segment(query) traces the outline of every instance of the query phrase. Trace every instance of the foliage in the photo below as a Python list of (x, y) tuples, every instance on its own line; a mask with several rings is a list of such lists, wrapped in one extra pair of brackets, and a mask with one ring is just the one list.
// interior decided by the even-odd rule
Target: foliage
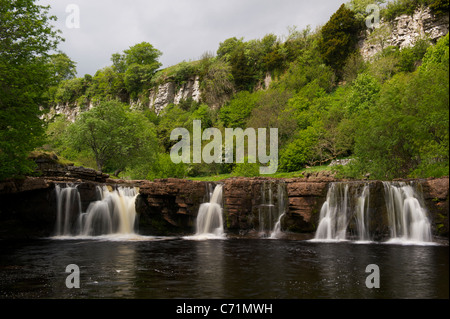
[(0, 164), (0, 179), (11, 177), (16, 177), (31, 173), (35, 163), (28, 159), (29, 152), (43, 143), (44, 139), (44, 129), (42, 121), (38, 117), (40, 113), (39, 107), (46, 105), (45, 96), (52, 79), (52, 73), (49, 67), (50, 56), (49, 52), (55, 50), (61, 39), (51, 22), (56, 19), (48, 15), (49, 7), (36, 4), (32, 1), (28, 0), (7, 1), (1, 0), (0, 5)]
[(66, 53), (58, 53), (50, 56), (50, 68), (52, 73), (52, 77), (56, 84), (60, 83), (65, 80), (69, 80), (75, 78), (76, 74), (77, 74), (76, 69), (76, 63), (69, 58)]
[(341, 71), (348, 56), (355, 51), (355, 49), (359, 33), (362, 29), (362, 23), (355, 17), (355, 13), (344, 5), (342, 5), (338, 10), (323, 27), (321, 31), (322, 36), (319, 41), (319, 51), (325, 62), (334, 69), (338, 73)]
[(299, 132), (296, 138), (283, 149), (280, 154), (280, 170), (287, 172), (297, 171), (305, 167), (313, 156), (313, 147), (317, 141), (317, 135), (313, 127), (308, 128)]
[(349, 97), (347, 105), (347, 109), (350, 114), (358, 113), (362, 111), (371, 108), (371, 106), (375, 104), (378, 98), (381, 87), (378, 81), (373, 77), (369, 74), (365, 73), (361, 73), (352, 84), (352, 88)]
[(234, 82), (231, 68), (229, 64), (220, 59), (211, 62), (203, 72), (201, 88), (202, 90), (202, 100), (207, 104), (214, 108), (219, 108), (230, 99), (235, 90)]
[[(173, 164), (168, 153), (177, 141), (170, 140), (171, 130), (184, 127), (193, 135), (193, 120), (201, 120), (202, 128), (217, 127), (224, 136), (225, 128), (279, 128), (279, 172), (272, 177), (298, 176), (306, 167), (318, 165), (322, 168), (336, 158), (352, 158), (351, 164), (339, 168), (339, 176), (349, 178), (373, 178), (424, 177), (448, 175), (448, 74), (449, 54), (448, 35), (433, 45), (426, 39), (420, 39), (411, 47), (401, 49), (388, 45), (387, 38), (392, 31), (389, 27), (381, 27), (371, 31), (367, 40), (369, 44), (383, 48), (380, 53), (366, 62), (356, 48), (356, 42), (364, 24), (367, 4), (382, 4), (383, 1), (352, 0), (345, 6), (341, 6), (324, 27), (313, 32), (309, 26), (300, 31), (291, 26), (285, 41), (271, 33), (259, 39), (246, 41), (242, 38), (230, 38), (220, 43), (217, 54), (205, 53), (199, 61), (185, 61), (161, 70), (158, 60), (161, 53), (148, 43), (142, 43), (112, 56), (112, 66), (101, 69), (93, 77), (75, 78), (68, 71), (48, 93), (52, 102), (83, 106), (91, 103), (97, 106), (72, 124), (59, 117), (48, 125), (48, 147), (70, 160), (93, 165), (109, 172), (122, 170), (121, 177), (134, 179), (141, 178), (193, 177), (206, 176), (258, 176), (260, 164), (244, 163), (206, 163)], [(148, 90), (169, 81), (174, 82), (176, 90), (194, 77), (200, 80), (201, 102), (189, 98), (167, 106), (158, 114), (147, 108), (143, 113), (130, 110), (125, 104), (135, 104), (137, 98), (142, 106), (148, 102)], [(104, 144), (104, 156), (97, 156), (92, 146), (92, 136)], [(446, 1), (414, 0), (409, 3), (434, 3), (436, 8)], [(268, 87), (262, 84), (268, 74), (272, 80)], [(61, 67), (61, 72), (53, 72), (55, 78), (65, 73)], [(388, 4), (387, 8), (393, 11), (393, 4)], [(53, 69), (48, 59), (47, 68)], [(396, 0), (395, 5), (406, 3)], [(210, 141), (202, 141), (203, 147)]]
[(141, 113), (128, 111), (125, 106), (118, 102), (112, 101), (101, 103), (92, 109), (81, 114), (78, 120), (67, 128), (67, 141), (71, 148), (77, 150), (89, 150), (92, 154), (96, 161), (98, 170), (102, 172), (105, 168), (109, 171), (121, 170), (121, 171), (128, 167), (138, 165), (141, 163), (151, 163), (154, 159), (154, 154), (157, 146), (154, 126)]
[(394, 0), (396, 1), (389, 2), (384, 10), (383, 9), (382, 16), (384, 17), (389, 21), (395, 20), (393, 19), (404, 14), (411, 15), (415, 12), (415, 10), (422, 6), (426, 6), (430, 8), (434, 14), (448, 14), (449, 6), (449, 0)]
[(386, 2), (383, 0), (351, 0), (346, 4), (348, 8), (355, 12), (355, 16), (359, 21), (364, 22), (368, 14), (366, 10), (369, 5), (375, 5), (380, 7)]
[(243, 163), (237, 163), (235, 167), (232, 172), (233, 177), (234, 176), (241, 177), (255, 177), (260, 175), (260, 166), (261, 164), (256, 161), (256, 163), (252, 163), (247, 156), (246, 158), (245, 156)]
[[(431, 171), (444, 173), (448, 167), (449, 137), (449, 103), (448, 94), (449, 90), (448, 63), (442, 63), (437, 62), (420, 68), (413, 73), (396, 75), (382, 86), (378, 103), (366, 112), (361, 113), (360, 126), (356, 133), (356, 139), (355, 152), (359, 160), (360, 169), (371, 173), (374, 178), (393, 178), (409, 176), (425, 176), (423, 174)], [(427, 53), (429, 59), (439, 61), (439, 50), (432, 46)], [(444, 47), (447, 40), (443, 37), (438, 45)]]
[(253, 93), (246, 91), (241, 91), (234, 96), (232, 100), (225, 105), (220, 109), (220, 118), (223, 122), (225, 127), (236, 128), (244, 128), (250, 116), (252, 111), (256, 106), (256, 104), (261, 93), (257, 92)]

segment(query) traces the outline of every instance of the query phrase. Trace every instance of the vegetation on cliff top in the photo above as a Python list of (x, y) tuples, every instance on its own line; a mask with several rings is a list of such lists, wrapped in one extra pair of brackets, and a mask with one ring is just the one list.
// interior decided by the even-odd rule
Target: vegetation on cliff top
[[(223, 132), (226, 127), (257, 128), (274, 127), (279, 129), (279, 176), (299, 175), (308, 166), (323, 166), (336, 158), (353, 158), (349, 165), (338, 168), (339, 176), (354, 178), (366, 177), (388, 179), (404, 177), (436, 177), (448, 175), (448, 117), (448, 92), (449, 50), (448, 35), (434, 44), (423, 38), (410, 48), (386, 47), (370, 61), (364, 61), (355, 44), (364, 28), (366, 0), (352, 0), (337, 11), (324, 26), (315, 30), (290, 28), (287, 36), (282, 39), (272, 34), (253, 40), (233, 37), (220, 43), (216, 54), (206, 53), (199, 61), (184, 62), (161, 71), (159, 59), (162, 53), (145, 41), (111, 57), (112, 65), (99, 71), (93, 76), (76, 77), (75, 63), (65, 54), (51, 55), (40, 54), (39, 59), (33, 56), (33, 62), (42, 61), (48, 85), (40, 87), (40, 91), (30, 87), (24, 89), (33, 96), (47, 98), (8, 104), (3, 118), (14, 116), (11, 107), (19, 105), (31, 114), (16, 113), (18, 122), (33, 119), (37, 124), (38, 105), (50, 107), (60, 103), (82, 107), (85, 111), (73, 124), (60, 115), (48, 123), (45, 148), (69, 160), (128, 178), (150, 179), (159, 177), (252, 176), (259, 174), (252, 164), (173, 164), (168, 154), (175, 141), (170, 141), (170, 131), (181, 126), (192, 132), (192, 120), (201, 120), (203, 128), (216, 127)], [(148, 101), (148, 90), (167, 81), (173, 81), (180, 86), (193, 77), (200, 78), (202, 97), (200, 103), (189, 99), (167, 106), (159, 115), (144, 106)], [(0, 178), (27, 174), (31, 169), (22, 158), (35, 147), (43, 144), (41, 139), (26, 146), (25, 138), (17, 134), (10, 141), (2, 136), (0, 152), (2, 163)], [(381, 14), (388, 19), (424, 4), (437, 13), (445, 10), (445, 0), (397, 0), (387, 4)], [(12, 65), (7, 56), (2, 55), (0, 71)], [(16, 164), (11, 154), (20, 151), (23, 156)], [(50, 40), (57, 35), (46, 29), (44, 36)], [(264, 81), (269, 74), (272, 81), (267, 88)], [(33, 135), (42, 129), (22, 132)], [(15, 130), (4, 130), (2, 118), (2, 135)], [(8, 43), (2, 35), (2, 47)], [(2, 20), (9, 10), (2, 10)], [(43, 53), (50, 47), (43, 45)], [(380, 32), (379, 37), (388, 36)]]

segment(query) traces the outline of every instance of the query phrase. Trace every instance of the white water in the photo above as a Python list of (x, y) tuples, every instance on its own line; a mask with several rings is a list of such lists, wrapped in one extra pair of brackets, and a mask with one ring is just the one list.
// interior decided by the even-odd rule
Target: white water
[(419, 197), (411, 185), (404, 183), (391, 183), (383, 182), (388, 213), (391, 236), (390, 243), (415, 244), (423, 244), (432, 243), (431, 227), (428, 219), (426, 210), (419, 199)]
[(198, 240), (209, 239), (222, 239), (226, 237), (224, 232), (223, 213), (222, 205), (223, 189), (223, 185), (219, 184), (215, 186), (213, 193), (210, 196), (210, 201), (206, 203), (201, 203), (197, 217), (196, 234), (193, 236), (184, 237), (187, 239), (194, 239)]
[(348, 204), (348, 195), (349, 185), (341, 183), (332, 183), (328, 191), (326, 201), (321, 208), (320, 217), (320, 221), (314, 239), (322, 241), (339, 241), (346, 240), (346, 235), (348, 223), (347, 224)]
[(286, 203), (286, 188), (284, 183), (280, 182), (267, 181), (262, 183), (261, 188), (261, 200), (258, 206), (258, 230), (261, 237), (268, 237), (272, 239), (277, 239), (282, 235), (281, 222), (286, 213), (287, 206)]
[[(332, 183), (328, 191), (326, 201), (323, 205), (320, 214), (320, 221), (313, 241), (343, 241), (348, 240), (349, 226), (352, 221), (354, 221), (354, 226), (352, 231), (356, 242), (371, 242), (371, 238), (369, 226), (369, 218), (370, 204), (369, 200), (370, 188), (367, 183), (362, 189), (356, 184), (342, 183)], [(421, 202), (419, 195), (412, 186), (405, 183), (383, 182), (385, 193), (385, 203), (387, 208), (390, 231), (390, 238), (387, 243), (416, 244), (427, 244), (432, 243), (431, 229), (426, 210)], [(353, 187), (359, 187), (356, 192)]]
[(62, 189), (58, 184), (55, 187), (57, 202), (57, 216), (55, 228), (55, 236), (68, 236), (72, 234), (72, 226), (73, 220), (77, 218), (81, 213), (81, 203), (80, 196), (78, 190), (75, 186), (71, 185)]
[(278, 214), (279, 216), (271, 233), (270, 238), (273, 239), (279, 239), (282, 234), (281, 226), (281, 222), (283, 218), (286, 214), (287, 207), (286, 200), (286, 189), (284, 184), (280, 183), (278, 185), (277, 194), (278, 210)]
[(369, 229), (368, 225), (369, 211), (370, 204), (369, 199), (369, 195), (370, 190), (369, 185), (365, 185), (360, 196), (359, 196), (357, 200), (356, 213), (356, 220), (357, 232), (359, 237), (359, 241), (364, 242), (371, 241)]
[[(85, 238), (94, 237), (99, 238), (103, 236), (127, 238), (135, 238), (135, 224), (136, 220), (135, 201), (138, 194), (135, 188), (129, 188), (119, 187), (113, 190), (105, 186), (101, 187), (97, 187), (98, 200), (90, 204), (85, 213), (81, 212), (81, 208), (80, 195), (76, 187), (61, 188), (57, 186), (56, 190), (58, 207), (56, 231), (56, 237), (62, 238), (67, 237), (81, 237)], [(74, 207), (79, 207), (75, 217), (73, 215)]]

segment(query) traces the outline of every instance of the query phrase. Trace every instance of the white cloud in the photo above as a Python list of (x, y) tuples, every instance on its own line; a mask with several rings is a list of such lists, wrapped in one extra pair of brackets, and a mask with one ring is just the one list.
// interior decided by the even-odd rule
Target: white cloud
[[(100, 68), (111, 65), (110, 57), (113, 53), (120, 52), (145, 40), (164, 53), (160, 60), (165, 67), (186, 60), (196, 60), (206, 51), (216, 52), (220, 42), (231, 37), (243, 37), (247, 40), (262, 38), (265, 34), (272, 33), (280, 36), (287, 35), (287, 27), (296, 25), (300, 30), (308, 25), (315, 27), (326, 22), (343, 2), (336, 0), (318, 0), (314, 1), (292, 0), (169, 0), (161, 1), (142, 0), (40, 0), (39, 4), (50, 5), (52, 14), (58, 17), (57, 27), (62, 30), (65, 41), (59, 48), (77, 62), (78, 75), (93, 74)], [(65, 8), (70, 4), (76, 4), (80, 9), (80, 29), (68, 29), (64, 23), (68, 15)]]

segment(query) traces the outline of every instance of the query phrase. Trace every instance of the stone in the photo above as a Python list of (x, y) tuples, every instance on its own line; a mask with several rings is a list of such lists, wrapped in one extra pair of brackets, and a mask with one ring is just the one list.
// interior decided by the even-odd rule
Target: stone
[(390, 30), (388, 37), (383, 37), (383, 41), (371, 39), (369, 30), (359, 44), (361, 53), (365, 61), (369, 60), (388, 46), (396, 46), (401, 49), (414, 46), (418, 39), (428, 38), (431, 42), (435, 42), (440, 38), (446, 35), (449, 30), (449, 18), (448, 14), (440, 16), (434, 16), (428, 7), (417, 9), (413, 15), (403, 15), (396, 18), (391, 22), (381, 21), (379, 28), (389, 28)]
[(169, 104), (174, 102), (175, 94), (175, 82), (168, 82), (160, 85), (154, 90), (150, 90), (150, 107), (154, 109), (157, 114), (158, 114)]
[(326, 192), (328, 183), (324, 182), (309, 182), (301, 180), (302, 181), (297, 181), (294, 179), (290, 180), (287, 180), (287, 190), (290, 197), (301, 197), (322, 196), (326, 196)]
[(448, 178), (430, 179), (426, 181), (422, 184), (424, 192), (424, 195), (425, 199), (443, 200), (447, 200), (449, 195), (449, 178), (447, 177)]

